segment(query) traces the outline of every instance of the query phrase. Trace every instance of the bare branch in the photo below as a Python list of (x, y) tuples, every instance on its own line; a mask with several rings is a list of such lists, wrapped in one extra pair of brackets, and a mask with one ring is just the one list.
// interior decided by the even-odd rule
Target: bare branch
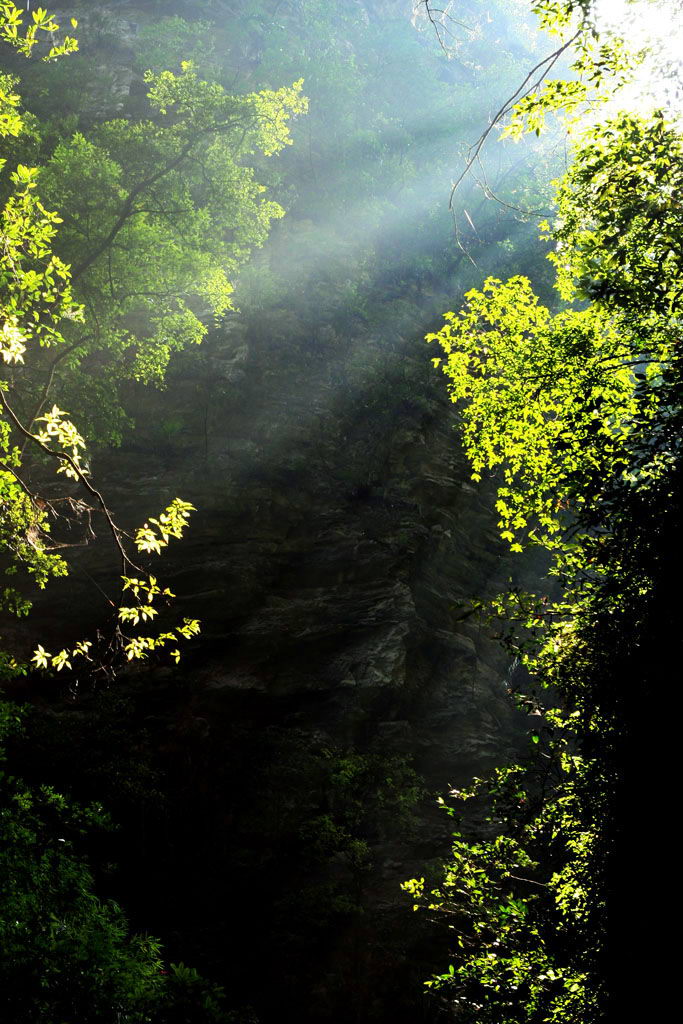
[(471, 33), (476, 31), (475, 27), (466, 24), (454, 18), (451, 13), (452, 2), (448, 3), (445, 8), (435, 8), (429, 0), (418, 0), (413, 5), (414, 17), (421, 8), (432, 26), (439, 44), (446, 55), (450, 58), (452, 54), (445, 42), (443, 36), (457, 40), (457, 35), (449, 29), (451, 24)]
[[(449, 209), (453, 209), (453, 201), (455, 193), (479, 156), (489, 136), (494, 129), (512, 109), (517, 101), (524, 98), (537, 89), (550, 72), (555, 64), (566, 51), (579, 37), (582, 31), (578, 30), (571, 38), (532, 68), (515, 92), (503, 103), (477, 141), (469, 147), (465, 167), (452, 186), (449, 201)], [(528, 84), (540, 70), (540, 76), (530, 85)]]

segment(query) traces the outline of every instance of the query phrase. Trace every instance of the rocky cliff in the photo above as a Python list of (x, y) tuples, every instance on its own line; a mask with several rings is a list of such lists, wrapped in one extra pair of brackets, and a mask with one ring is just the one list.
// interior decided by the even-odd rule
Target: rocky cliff
[[(100, 729), (118, 731), (152, 766), (157, 805), (113, 791), (109, 801), (128, 824), (111, 890), (176, 950), (235, 987), (241, 1002), (253, 1002), (268, 1021), (283, 998), (305, 1020), (339, 1020), (340, 999), (351, 999), (358, 1021), (410, 1018), (420, 1001), (420, 934), (399, 883), (445, 855), (451, 822), (436, 811), (435, 794), (509, 760), (522, 739), (525, 724), (506, 694), (509, 664), (489, 630), (469, 610), (470, 599), (497, 591), (516, 567), (497, 539), (490, 492), (472, 485), (459, 448), (454, 410), (422, 337), (443, 295), (386, 306), (383, 327), (267, 312), (245, 318), (210, 341), (202, 361), (179, 367), (169, 392), (131, 397), (138, 421), (138, 442), (99, 461), (120, 520), (134, 524), (176, 492), (198, 507), (190, 532), (167, 559), (165, 579), (181, 597), (180, 608), (202, 618), (203, 634), (177, 670), (155, 669), (116, 684), (126, 701), (102, 712), (102, 694), (78, 699), (70, 716), (79, 723), (79, 745), (97, 744)], [(78, 557), (79, 571), (63, 590), (84, 624), (110, 580), (111, 566), (85, 550)], [(263, 958), (275, 940), (280, 950), (271, 988), (251, 999)], [(348, 972), (366, 980), (349, 984)]]

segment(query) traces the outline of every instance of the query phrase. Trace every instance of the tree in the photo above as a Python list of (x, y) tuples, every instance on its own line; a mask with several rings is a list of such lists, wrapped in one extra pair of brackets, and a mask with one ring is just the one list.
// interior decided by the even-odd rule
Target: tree
[[(0, 704), (0, 952), (1, 1004), (8, 1019), (36, 1022), (61, 1019), (140, 1024), (178, 1019), (217, 1024), (236, 1019), (223, 1009), (223, 992), (181, 964), (164, 971), (158, 942), (148, 937), (131, 936), (124, 915), (115, 904), (97, 899), (93, 876), (79, 848), (85, 832), (110, 825), (100, 806), (80, 807), (48, 785), (31, 786), (6, 771), (7, 747), (21, 729), (21, 715), (13, 705), (3, 700)], [(61, 321), (82, 322), (82, 308), (73, 300), (68, 266), (51, 251), (59, 216), (48, 211), (35, 194), (37, 172), (21, 164), (10, 174), (10, 192), (2, 213), (1, 230), (3, 245), (0, 352), (7, 367), (22, 364), (33, 346), (61, 343)], [(36, 436), (18, 419), (8, 399), (17, 389), (12, 377), (0, 385), (5, 418), (0, 423), (3, 460), (0, 475), (0, 537), (7, 576), (23, 569), (39, 587), (66, 570), (61, 557), (47, 549), (47, 505), (24, 483), (22, 452), (14, 442), (13, 429), (50, 457), (97, 500), (119, 547), (125, 568), (133, 564), (98, 491), (92, 485), (81, 457), (84, 443), (76, 428), (57, 407), (40, 419), (46, 426)], [(38, 32), (55, 33), (59, 27), (43, 9), (34, 12), (31, 26), (22, 33), (22, 13), (11, 3), (0, 4), (0, 36), (27, 57), (38, 44)], [(160, 550), (171, 536), (182, 532), (190, 506), (178, 501), (137, 536), (138, 550)], [(11, 79), (0, 77), (0, 136), (16, 138), (25, 129)], [(149, 607), (119, 608), (120, 620), (150, 618), (152, 598), (162, 591), (151, 575), (142, 580), (124, 579), (124, 587), (137, 597), (141, 587)], [(74, 650), (51, 656), (40, 646), (34, 661), (44, 667), (70, 667), (70, 657), (89, 657), (90, 643), (81, 641)], [(24, 615), (30, 605), (15, 586), (3, 591), (2, 609)], [(3, 679), (24, 671), (12, 652), (1, 652), (0, 669)], [(48, 61), (74, 50), (76, 41), (69, 39), (48, 49)]]
[(570, 169), (557, 185), (557, 217), (544, 230), (557, 245), (553, 255), (561, 298), (583, 305), (554, 314), (538, 302), (527, 279), (489, 280), (482, 291), (469, 292), (465, 308), (429, 339), (441, 343), (451, 396), (461, 404), (465, 444), (476, 478), (493, 469), (501, 480), (497, 506), (502, 534), (516, 551), (531, 540), (551, 551), (563, 592), (555, 603), (511, 590), (496, 605), (506, 618), (509, 643), (539, 684), (561, 698), (559, 707), (547, 707), (549, 697), (533, 692), (520, 700), (535, 717), (529, 761), (498, 772), (491, 782), (479, 780), (463, 797), (483, 796), (491, 806), (491, 833), (478, 841), (457, 835), (442, 886), (430, 892), (419, 878), (405, 885), (417, 902), (446, 917), (453, 931), (450, 969), (429, 982), (448, 1000), (459, 1021), (537, 1021), (614, 1020), (647, 1004), (657, 957), (633, 942), (634, 934), (654, 934), (657, 926), (651, 906), (663, 896), (661, 889), (644, 893), (633, 879), (633, 864), (646, 880), (660, 872), (647, 839), (634, 825), (634, 807), (653, 800), (664, 779), (659, 738), (652, 735), (650, 712), (660, 686), (656, 656), (681, 659), (676, 620), (677, 573), (671, 557), (680, 520), (682, 385), (680, 301), (683, 276), (679, 249), (680, 211), (675, 197), (683, 144), (680, 131), (659, 112), (646, 119), (627, 114), (594, 125), (578, 142)]
[(118, 118), (58, 142), (40, 178), (46, 200), (58, 207), (65, 221), (58, 242), (60, 254), (71, 264), (71, 282), (85, 309), (85, 325), (71, 324), (64, 332), (65, 347), (40, 367), (46, 380), (37, 408), (51, 387), (60, 384), (65, 395), (78, 402), (100, 440), (120, 440), (124, 418), (116, 396), (121, 381), (132, 380), (161, 385), (172, 353), (202, 341), (210, 323), (218, 321), (233, 308), (231, 278), (253, 249), (264, 243), (271, 220), (284, 215), (281, 206), (266, 197), (247, 161), (257, 152), (270, 157), (289, 142), (288, 118), (305, 110), (300, 81), (292, 87), (238, 96), (229, 95), (220, 85), (200, 80), (191, 65), (186, 62), (178, 74), (168, 71), (147, 74), (148, 117), (133, 121)]
[(22, 729), (21, 716), (13, 705), (3, 701), (0, 705), (0, 863), (0, 1006), (6, 1018), (33, 1024), (49, 1021), (77, 1019), (85, 1024), (167, 1024), (176, 1020), (185, 1024), (237, 1024), (248, 1019), (227, 1010), (223, 991), (183, 964), (164, 964), (160, 942), (149, 936), (131, 934), (125, 915), (115, 903), (97, 898), (94, 876), (82, 852), (86, 835), (111, 829), (111, 823), (100, 805), (81, 806), (48, 785), (32, 786), (6, 772), (7, 746), (16, 740)]
[[(209, 321), (232, 308), (229, 276), (265, 238), (271, 218), (282, 215), (282, 208), (263, 197), (252, 168), (242, 162), (256, 151), (269, 156), (288, 142), (288, 117), (306, 109), (299, 82), (291, 88), (230, 97), (221, 86), (200, 81), (189, 62), (177, 74), (167, 71), (147, 75), (149, 117), (132, 122), (120, 119), (100, 125), (90, 138), (79, 132), (58, 143), (40, 175), (41, 199), (37, 193), (39, 170), (19, 162), (8, 178), (3, 214), (4, 259), (1, 352), (8, 371), (0, 389), (4, 417), (1, 421), (3, 512), (0, 540), (9, 559), (7, 574), (20, 574), (44, 588), (49, 577), (67, 572), (58, 544), (49, 538), (51, 516), (77, 520), (88, 536), (94, 517), (102, 518), (118, 549), (122, 582), (112, 633), (97, 654), (88, 640), (50, 655), (40, 644), (32, 660), (39, 668), (70, 669), (73, 658), (85, 658), (107, 671), (119, 653), (131, 660), (165, 647), (178, 660), (178, 641), (196, 634), (199, 624), (190, 618), (148, 636), (129, 633), (156, 616), (158, 602), (173, 596), (139, 562), (139, 555), (159, 553), (172, 537), (180, 537), (193, 507), (178, 498), (131, 537), (116, 525), (101, 493), (92, 483), (82, 431), (53, 399), (58, 387), (60, 403), (74, 405), (97, 441), (119, 441), (125, 418), (117, 395), (121, 381), (133, 379), (161, 384), (171, 352), (202, 340)], [(2, 77), (3, 133), (19, 139), (27, 154), (41, 150), (40, 125), (22, 113), (13, 78)], [(56, 33), (58, 26), (42, 9), (34, 14), (32, 27), (21, 36), (21, 12), (11, 5), (3, 9), (3, 37), (26, 57), (38, 43), (38, 31)], [(87, 496), (70, 493), (47, 497), (43, 490), (46, 457)], [(25, 614), (31, 605), (24, 586), (5, 587), (2, 607), (13, 614)], [(70, 38), (46, 52), (47, 62), (76, 48)], [(8, 673), (25, 671), (12, 651), (3, 662)], [(54, 202), (60, 205), (60, 216), (48, 208)]]
[[(52, 253), (50, 247), (58, 218), (44, 209), (35, 196), (35, 172), (21, 164), (10, 174), (10, 193), (1, 215), (1, 230), (3, 241), (0, 353), (7, 367), (23, 363), (29, 337), (49, 339), (56, 336), (56, 326), (63, 318), (81, 316), (68, 285), (68, 269)], [(57, 555), (45, 550), (45, 545), (37, 539), (47, 528), (45, 511), (20, 476), (21, 455), (12, 437), (12, 426), (6, 415), (0, 422), (0, 447), (3, 459), (0, 470), (0, 544), (9, 561), (4, 574), (15, 575), (20, 567), (42, 588), (51, 575), (60, 575), (66, 570), (63, 560)], [(35, 12), (31, 23), (25, 31), (20, 11), (12, 2), (0, 5), (0, 37), (27, 57), (39, 43), (41, 32), (53, 33), (59, 27), (43, 9)], [(3, 74), (0, 78), (0, 138), (17, 139), (25, 129), (13, 78)], [(15, 615), (25, 615), (30, 604), (15, 585), (4, 587), (0, 607)], [(44, 59), (50, 60), (75, 49), (76, 41), (67, 38), (62, 45), (52, 46)], [(1, 662), (4, 675), (22, 670), (13, 653), (3, 651)], [(7, 383), (2, 381), (0, 397), (7, 409)], [(7, 165), (4, 158), (0, 163), (0, 172)]]
[[(36, 194), (37, 171), (20, 163), (10, 175), (12, 190), (0, 214), (4, 242), (1, 311), (3, 322), (0, 351), (5, 364), (11, 368), (8, 378), (0, 382), (0, 400), (4, 413), (0, 426), (0, 447), (4, 456), (0, 476), (0, 542), (7, 561), (4, 569), (9, 585), (4, 588), (1, 607), (10, 614), (24, 616), (30, 608), (30, 601), (13, 579), (20, 572), (41, 589), (51, 577), (66, 574), (66, 562), (50, 545), (48, 513), (64, 502), (75, 518), (90, 517), (94, 511), (102, 515), (120, 553), (123, 588), (135, 598), (134, 606), (118, 609), (119, 621), (143, 622), (157, 614), (151, 603), (157, 595), (172, 596), (156, 584), (156, 578), (140, 570), (126, 546), (126, 537), (113, 520), (100, 491), (91, 483), (89, 470), (83, 460), (85, 440), (67, 414), (56, 405), (42, 416), (35, 415), (26, 425), (14, 409), (14, 396), (23, 397), (18, 369), (24, 365), (26, 353), (64, 343), (62, 324), (83, 322), (83, 308), (74, 300), (69, 267), (53, 252), (52, 245), (61, 218), (46, 209)], [(58, 471), (85, 489), (94, 505), (67, 495), (46, 500), (29, 485), (24, 470), (24, 449), (28, 441), (32, 449), (56, 462)], [(172, 537), (180, 537), (193, 506), (176, 498), (160, 517), (150, 520), (132, 540), (138, 552), (160, 552)], [(33, 660), (39, 668), (71, 668), (71, 658), (92, 658), (90, 641), (79, 641), (73, 648), (50, 655), (39, 645)], [(115, 649), (124, 649), (128, 657), (144, 656), (146, 651), (175, 642), (177, 636), (168, 631), (151, 638), (131, 638), (120, 646), (124, 636), (117, 634)], [(20, 135), (24, 127), (10, 79), (5, 81), (2, 96), (7, 114), (3, 130), (5, 137)], [(22, 674), (26, 669), (11, 651), (2, 653), (2, 667), (5, 675)], [(188, 638), (198, 630), (196, 621), (188, 619), (179, 625), (180, 635)], [(37, 433), (31, 433), (34, 420), (42, 424)], [(50, 32), (58, 27), (48, 20)], [(49, 51), (49, 60), (56, 55), (54, 48)]]

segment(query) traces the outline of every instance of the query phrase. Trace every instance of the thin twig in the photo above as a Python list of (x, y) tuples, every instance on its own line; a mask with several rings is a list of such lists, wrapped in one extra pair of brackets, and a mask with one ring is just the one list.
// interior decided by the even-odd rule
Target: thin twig
[[(455, 182), (452, 186), (449, 201), (449, 209), (453, 208), (453, 199), (456, 191), (473, 166), (492, 131), (510, 111), (517, 100), (523, 98), (539, 86), (563, 53), (579, 38), (582, 30), (578, 30), (575, 34), (560, 47), (551, 54), (538, 63), (530, 70), (521, 84), (499, 109), (487, 127), (482, 133), (477, 141), (469, 148), (465, 167)], [(535, 83), (524, 92), (528, 84), (540, 70), (541, 74)]]
[(67, 464), (72, 469), (81, 485), (94, 497), (107, 522), (109, 529), (121, 556), (122, 568), (125, 575), (129, 566), (137, 571), (144, 571), (136, 565), (128, 555), (121, 541), (121, 530), (116, 525), (100, 491), (92, 485), (83, 471), (69, 453), (55, 451), (42, 442), (23, 425), (9, 404), (6, 397), (4, 390), (0, 389), (0, 400), (6, 412), (20, 433), (32, 440), (34, 444), (51, 457)]
[[(58, 364), (68, 355), (82, 344), (81, 340), (62, 350), (53, 361), (49, 370), (49, 375), (40, 397), (28, 422), (28, 430), (30, 431), (44, 404), (49, 394), (54, 378), (55, 371)], [(22, 457), (29, 440), (34, 436), (30, 434), (25, 438), (20, 450)]]
[(543, 888), (548, 888), (548, 884), (536, 881), (535, 880), (517, 876), (511, 873), (507, 873), (506, 877), (510, 878), (514, 880), (536, 886)]

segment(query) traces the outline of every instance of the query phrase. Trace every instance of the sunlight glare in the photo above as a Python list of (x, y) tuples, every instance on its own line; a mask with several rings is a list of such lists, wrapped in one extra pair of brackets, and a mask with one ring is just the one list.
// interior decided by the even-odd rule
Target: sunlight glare
[(645, 46), (650, 53), (636, 72), (634, 81), (616, 94), (612, 106), (629, 109), (644, 114), (657, 107), (667, 108), (670, 114), (680, 117), (683, 112), (683, 98), (681, 94), (683, 78), (683, 0), (598, 0), (596, 7), (596, 21), (598, 28), (620, 34), (635, 51)]

